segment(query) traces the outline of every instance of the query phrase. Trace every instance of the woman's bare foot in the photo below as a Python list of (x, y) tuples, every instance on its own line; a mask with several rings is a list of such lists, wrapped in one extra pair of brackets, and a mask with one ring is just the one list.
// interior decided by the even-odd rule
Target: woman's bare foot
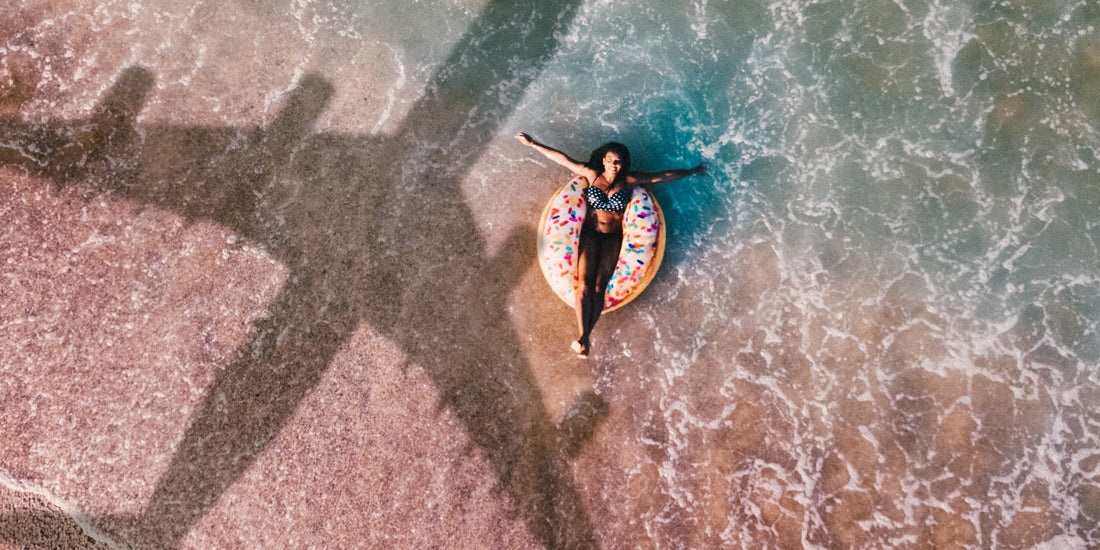
[(589, 354), (589, 342), (582, 342), (578, 340), (571, 344), (571, 349), (576, 352), (578, 357), (583, 358), (587, 358)]

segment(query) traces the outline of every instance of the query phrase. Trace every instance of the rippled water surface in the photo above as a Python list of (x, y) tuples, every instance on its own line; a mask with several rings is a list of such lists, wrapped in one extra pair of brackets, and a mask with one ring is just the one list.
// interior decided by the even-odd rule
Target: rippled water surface
[[(119, 75), (138, 66), (150, 83), (137, 116), (137, 142), (188, 151), (188, 161), (103, 161), (91, 176), (74, 175), (45, 152), (56, 140), (0, 137), (6, 171), (69, 184), (75, 178), (125, 178), (124, 190), (104, 195), (92, 180), (84, 197), (119, 196), (187, 220), (205, 219), (274, 258), (266, 293), (302, 286), (351, 310), (382, 308), (387, 315), (348, 315), (343, 338), (364, 321), (420, 364), (486, 456), (506, 498), (523, 500), (493, 428), (448, 376), (447, 361), (534, 373), (503, 384), (521, 401), (544, 399), (551, 426), (577, 413), (592, 394), (602, 417), (562, 471), (586, 514), (555, 529), (588, 524), (592, 541), (605, 548), (838, 547), (1092, 548), (1100, 544), (1100, 34), (1100, 5), (1090, 0), (975, 1), (839, 0), (804, 2), (588, 0), (545, 7), (474, 0), (407, 1), (135, 2), (45, 3), (0, 8), (0, 104), (9, 136), (31, 125), (90, 118)], [(573, 319), (530, 266), (498, 311), (464, 317), (492, 300), (464, 287), (497, 284), (477, 269), (491, 257), (518, 245), (551, 192), (570, 176), (510, 138), (522, 130), (579, 158), (612, 138), (630, 146), (637, 170), (709, 164), (709, 175), (656, 187), (667, 220), (668, 246), (661, 272), (641, 298), (599, 322), (591, 360), (575, 365), (567, 350)], [(311, 123), (312, 141), (267, 145), (287, 160), (248, 155), (249, 132), (262, 127), (306, 135), (278, 115), (288, 96), (301, 90), (326, 97)], [(242, 196), (230, 184), (200, 185), (231, 160), (234, 178), (249, 178), (247, 164), (266, 170)], [(540, 546), (573, 539), (539, 532), (532, 511), (519, 512)], [(243, 196), (255, 197), (254, 211), (218, 210)], [(447, 293), (460, 297), (426, 310), (415, 304)], [(548, 35), (543, 52), (517, 46)], [(206, 190), (175, 196), (173, 182)], [(315, 310), (293, 304), (274, 316)], [(327, 282), (312, 287), (287, 272)], [(387, 287), (382, 299), (359, 289)]]

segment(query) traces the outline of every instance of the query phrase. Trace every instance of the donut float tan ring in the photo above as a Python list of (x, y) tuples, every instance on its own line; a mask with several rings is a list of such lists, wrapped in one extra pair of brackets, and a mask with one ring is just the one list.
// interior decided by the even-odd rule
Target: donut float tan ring
[[(635, 188), (624, 213), (623, 224), (623, 240), (617, 264), (605, 294), (604, 312), (616, 309), (628, 303), (641, 293), (657, 273), (664, 253), (665, 241), (663, 213), (656, 201), (646, 189), (640, 186)], [(538, 251), (540, 266), (544, 276), (556, 294), (571, 307), (575, 307), (577, 286), (579, 282), (576, 267), (580, 231), (586, 214), (586, 205), (583, 195), (583, 178), (578, 176), (560, 188), (552, 197), (543, 212), (539, 224)]]

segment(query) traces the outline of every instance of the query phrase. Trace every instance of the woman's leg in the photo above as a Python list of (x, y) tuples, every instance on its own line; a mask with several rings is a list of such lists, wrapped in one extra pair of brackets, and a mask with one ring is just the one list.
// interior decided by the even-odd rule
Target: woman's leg
[(580, 285), (578, 289), (576, 307), (580, 337), (573, 347), (581, 356), (586, 356), (590, 348), (590, 335), (602, 312), (606, 288), (616, 266), (621, 245), (622, 234), (605, 234), (592, 231), (582, 233), (578, 257), (578, 276)]
[[(575, 312), (577, 320), (578, 331), (583, 337), (572, 344), (572, 349), (579, 354), (587, 355), (588, 342), (583, 340), (591, 295), (588, 272), (589, 259), (595, 254), (591, 236), (586, 236), (586, 232), (582, 231), (578, 246), (577, 268), (578, 284), (575, 293)], [(596, 262), (591, 262), (594, 266)]]

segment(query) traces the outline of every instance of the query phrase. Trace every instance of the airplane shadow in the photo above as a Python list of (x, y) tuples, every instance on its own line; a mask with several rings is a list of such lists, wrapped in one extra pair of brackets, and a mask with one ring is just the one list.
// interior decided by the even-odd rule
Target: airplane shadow
[(270, 308), (271, 315), (256, 323), (235, 359), (218, 374), (140, 518), (115, 518), (141, 546), (178, 547), (185, 536), (276, 437), (356, 328), (365, 321), (398, 345), (414, 364), (423, 367), (440, 392), (441, 404), (461, 419), (472, 442), (483, 450), (505, 494), (536, 538), (548, 548), (595, 548), (595, 535), (567, 465), (606, 415), (606, 404), (592, 393), (560, 430), (549, 417), (509, 316), (506, 299), (534, 256), (534, 229), (516, 230), (496, 257), (488, 257), (470, 209), (463, 201), (460, 182), (558, 46), (557, 41), (576, 13), (580, 0), (526, 1), (492, 0), (460, 41), (396, 135), (382, 137), (310, 132), (334, 90), (320, 75), (305, 76), (290, 94), (274, 122), (267, 128), (223, 128), (136, 124), (136, 119), (154, 85), (154, 74), (140, 67), (127, 68), (89, 119), (36, 124), (14, 117), (1, 119), (0, 165), (17, 167), (93, 196), (117, 196), (198, 220), (214, 221), (259, 244), (291, 270), (285, 286)]

